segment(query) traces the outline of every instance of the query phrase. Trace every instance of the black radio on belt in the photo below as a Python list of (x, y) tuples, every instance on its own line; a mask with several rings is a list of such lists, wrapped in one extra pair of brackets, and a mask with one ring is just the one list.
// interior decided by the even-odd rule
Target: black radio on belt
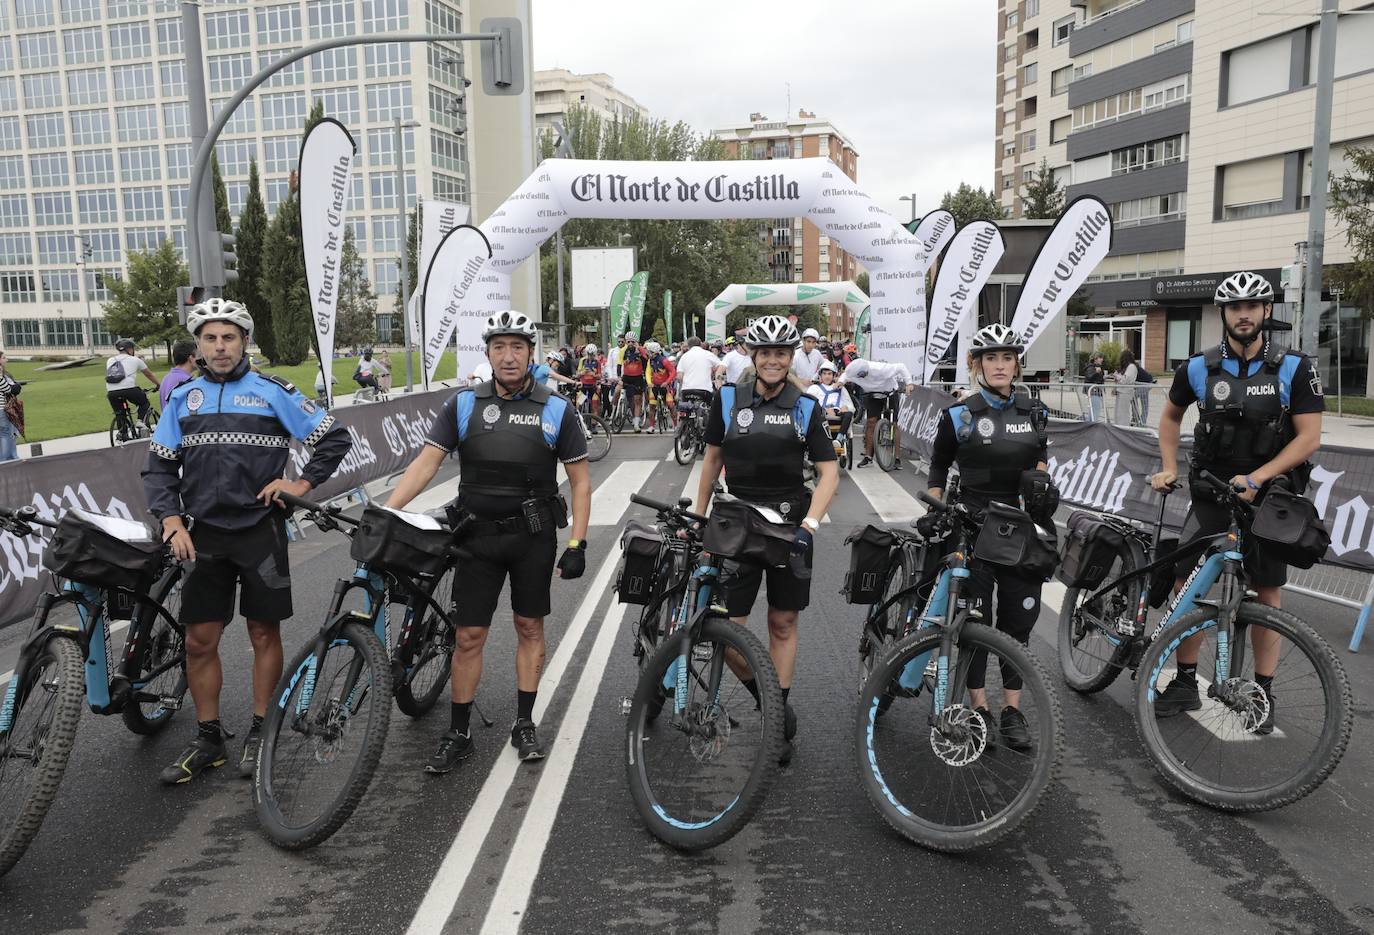
[(565, 528), (568, 522), (566, 502), (560, 494), (555, 496), (527, 499), (521, 503), (521, 512), (525, 520), (528, 532), (538, 534), (551, 527)]

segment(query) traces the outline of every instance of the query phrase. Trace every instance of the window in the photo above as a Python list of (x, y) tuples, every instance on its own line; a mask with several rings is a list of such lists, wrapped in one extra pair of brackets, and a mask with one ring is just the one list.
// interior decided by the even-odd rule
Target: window
[(295, 4), (259, 8), (256, 12), (258, 43), (263, 45), (299, 42), (302, 37), (300, 8)]
[(180, 19), (175, 18), (161, 19), (156, 22), (158, 41), (158, 51), (160, 55), (180, 55), (183, 51), (183, 44)]
[(132, 22), (109, 26), (111, 57), (116, 60), (124, 60), (151, 56), (151, 42), (149, 25), (145, 22)]
[(211, 93), (226, 94), (236, 93), (253, 73), (251, 56), (247, 53), (229, 55), (213, 56), (208, 58), (209, 89)]
[(117, 193), (112, 190), (78, 191), (78, 212), (82, 224), (112, 224), (119, 223)]
[(114, 160), (113, 152), (107, 150), (77, 152), (73, 154), (76, 180), (77, 185), (104, 184), (111, 184), (115, 183)]
[(108, 99), (105, 70), (101, 68), (67, 72), (68, 97), (70, 105), (95, 104), (105, 104)]
[(64, 56), (66, 65), (89, 64), (104, 62), (104, 41), (103, 30), (99, 27), (84, 28), (64, 31), (63, 36)]
[(9, 36), (0, 31), (0, 72), (9, 71), (13, 70), (15, 66), (15, 62), (13, 48)]
[(66, 145), (64, 120), (62, 113), (33, 114), (26, 118), (28, 139), (30, 148), (52, 148)]
[(356, 53), (356, 47), (345, 47), (320, 52), (310, 56), (311, 70), (311, 80), (318, 83), (323, 82), (348, 81), (356, 80), (358, 75)]
[(155, 139), (158, 135), (157, 113), (155, 105), (139, 105), (115, 108), (117, 138), (122, 142)]
[(1025, 0), (1025, 17), (1028, 19), (1038, 15), (1040, 11), (1040, 0)]
[[(271, 213), (275, 212), (280, 203), (286, 200), (290, 193), (290, 186), (289, 179), (268, 180), (265, 186), (265, 195), (264, 199), (266, 210)], [(354, 176), (355, 181), (360, 181), (357, 176)]]
[(370, 205), (372, 209), (393, 209), (397, 208), (396, 181), (395, 176), (389, 173), (377, 173), (369, 176), (371, 199)]
[(1023, 85), (1030, 85), (1036, 82), (1038, 74), (1038, 63), (1029, 63), (1022, 67), (1022, 81)]
[(163, 97), (174, 97), (187, 96), (187, 84), (185, 62), (179, 60), (159, 62), (160, 81)]
[(1029, 51), (1037, 49), (1039, 42), (1039, 33), (1038, 29), (1033, 29), (1028, 31), (1024, 34), (1025, 40), (1025, 49)]
[(59, 72), (24, 75), (22, 79), (25, 107), (29, 109), (58, 107), (62, 106), (62, 82)]
[(148, 12), (148, 3), (144, 0), (107, 0), (108, 18), (121, 18), (146, 16)]
[(39, 226), (70, 226), (73, 222), (71, 195), (64, 192), (39, 193), (33, 196), (34, 208), (34, 223)]
[(1139, 113), (1142, 109), (1143, 89), (1135, 89), (1120, 94), (1076, 107), (1073, 112), (1073, 126), (1075, 130), (1110, 122)]
[(1178, 220), (1186, 217), (1186, 193), (1179, 192), (1136, 199), (1111, 205), (1111, 212), (1116, 228), (1129, 227)]
[(1226, 99), (1220, 102), (1222, 106), (1234, 105), (1288, 91), (1290, 87), (1290, 61), (1292, 54), (1292, 43), (1290, 34), (1284, 34), (1223, 53), (1224, 86), (1226, 90)]
[(29, 233), (7, 233), (0, 235), (0, 265), (14, 266), (31, 265), (33, 261), (33, 255)]
[(144, 222), (162, 219), (163, 209), (163, 197), (162, 188), (128, 188), (123, 191), (124, 218), (126, 222)]
[(1185, 158), (1187, 135), (1179, 135), (1164, 139), (1136, 145), (1112, 152), (1112, 175), (1118, 175), (1178, 162)]
[[(395, 132), (393, 127), (371, 129), (367, 131), (367, 144), (368, 164), (372, 167), (380, 167), (395, 166)], [(413, 128), (403, 128), (402, 135), (403, 158), (406, 165), (413, 165), (415, 161), (415, 141)]]
[(1011, 29), (1017, 25), (1019, 21), (1019, 14), (1015, 10), (1006, 14), (1005, 20), (1007, 29)]
[(359, 173), (355, 171), (351, 176), (351, 189), (345, 209), (348, 213), (361, 213), (366, 209), (364, 177)]
[(204, 16), (204, 28), (207, 48), (212, 50), (241, 48), (249, 44), (249, 14), (247, 10), (231, 10), (208, 13)]
[(302, 129), (307, 112), (304, 92), (289, 92), (279, 94), (263, 95), (261, 99), (262, 113), (262, 127), (263, 131), (280, 130), (297, 130)]
[(18, 228), (23, 229), (29, 227), (28, 198), (23, 195), (11, 195), (7, 196), (0, 196), (0, 228)]
[[(114, 268), (104, 270), (87, 270), (87, 285), (89, 297), (94, 301), (107, 301), (112, 298), (108, 286), (108, 282), (122, 280), (122, 273)], [(109, 346), (111, 337), (106, 333), (105, 339), (100, 346)]]
[(1071, 116), (1065, 116), (1051, 121), (1050, 134), (1050, 140), (1051, 144), (1063, 142), (1069, 134), (1071, 127)]
[(15, 78), (6, 76), (0, 78), (0, 111), (7, 112), (14, 112), (20, 110), (19, 100)]
[[(255, 106), (254, 100), (250, 97), (239, 104), (235, 111), (226, 124), (224, 132), (232, 134), (251, 133), (256, 131)], [(211, 111), (217, 119), (220, 112), (228, 103), (230, 99), (217, 99), (211, 101)]]
[[(264, 83), (263, 87), (279, 87), (303, 84), (305, 80), (305, 60), (299, 60), (284, 67), (276, 72)], [(290, 49), (265, 52), (258, 53), (258, 65), (260, 70), (275, 62), (291, 51)]]
[(1036, 130), (1031, 130), (1021, 134), (1020, 145), (1022, 154), (1034, 151), (1036, 147)]
[(398, 31), (408, 28), (407, 4), (406, 0), (363, 0), (363, 31), (369, 33)]
[(1093, 74), (1093, 62), (1088, 62), (1081, 65), (1074, 66), (1073, 71), (1073, 82), (1084, 78), (1089, 77)]
[(1015, 92), (1017, 87), (1017, 79), (1015, 75), (1007, 76), (1004, 81), (1004, 94), (1011, 94)]
[[(49, 319), (44, 322), (47, 346), (60, 347), (79, 347), (85, 345), (84, 324), (81, 320)], [(79, 295), (78, 272), (73, 271), (48, 271), (43, 273), (45, 298), (49, 301), (76, 301)]]
[[(1342, 16), (1338, 18), (1335, 57), (1335, 77), (1340, 78), (1370, 69), (1374, 64), (1371, 60), (1371, 51), (1374, 47), (1374, 24), (1366, 9), (1359, 14)], [(1315, 69), (1316, 37), (1314, 30), (1313, 39), (1313, 69)]]
[(165, 147), (167, 177), (173, 179), (187, 179), (190, 175), (192, 156), (191, 148), (189, 143), (183, 144), (173, 144)]
[(1002, 154), (1004, 158), (1014, 156), (1016, 150), (1016, 146), (1015, 142), (1009, 141), (1003, 144)]
[(121, 180), (126, 182), (149, 181), (158, 181), (160, 173), (160, 156), (158, 148), (154, 146), (123, 148), (119, 151)]
[(396, 259), (378, 259), (373, 261), (373, 277), (372, 282), (375, 294), (382, 296), (393, 295), (397, 292), (399, 283), (399, 273)]
[(263, 142), (264, 154), (263, 172), (270, 173), (288, 172), (296, 168), (299, 152), (300, 137), (295, 136), (266, 138)]
[(36, 154), (30, 157), (31, 185), (36, 188), (51, 187), (66, 187), (71, 183), (68, 167), (68, 154), (64, 152)]
[(410, 116), (411, 98), (411, 86), (409, 83), (370, 85), (367, 89), (367, 122), (391, 121), (397, 118), (406, 119)]
[(1015, 60), (1017, 56), (1017, 46), (1014, 44), (1009, 44), (1004, 47), (1004, 62), (1011, 62)]
[(166, 239), (166, 233), (164, 229), (153, 227), (143, 227), (141, 228), (129, 228), (125, 230), (126, 250), (130, 253), (150, 253), (156, 251), (160, 246), (162, 241)]
[(1023, 116), (1027, 118), (1035, 116), (1038, 112), (1038, 99), (1035, 95), (1027, 98), (1022, 102)]
[(38, 262), (44, 264), (76, 263), (75, 237), (68, 232), (56, 233), (45, 232), (37, 234), (38, 248)]
[[(91, 321), (93, 334), (92, 339), (94, 346), (103, 348), (112, 346), (114, 338), (105, 328), (103, 318), (95, 317)], [(87, 276), (89, 282), (91, 275), (88, 271)]]
[(49, 26), (54, 24), (53, 0), (15, 0), (16, 26), (21, 29)]
[[(189, 185), (171, 185), (168, 190), (168, 219), (175, 222), (184, 222), (189, 202)], [(183, 176), (189, 177), (189, 167)], [(177, 246), (181, 246), (179, 240)]]
[(1052, 26), (1052, 45), (1057, 46), (1069, 41), (1075, 25), (1075, 17), (1071, 15), (1055, 21)]
[(55, 32), (22, 35), (18, 36), (20, 66), (25, 69), (55, 68), (59, 66), (56, 33)]
[(438, 33), (462, 33), (461, 15), (455, 9), (437, 0), (425, 0), (425, 15), (430, 31)]
[(1183, 75), (1148, 86), (1143, 90), (1144, 98), (1144, 109), (1149, 110), (1171, 105), (1188, 99), (1190, 93), (1191, 75)]
[(434, 81), (455, 86), (461, 83), (462, 77), (463, 57), (461, 52), (444, 46), (431, 44), (426, 47), (426, 53), (429, 76)]
[[(356, 87), (342, 87), (330, 89), (318, 90), (314, 92), (314, 100), (322, 102), (325, 115), (334, 117), (347, 126), (361, 122), (359, 96)], [(270, 129), (264, 125), (264, 129)]]
[(311, 38), (316, 39), (347, 35), (354, 33), (354, 7), (353, 0), (308, 0), (307, 7)]
[(1072, 70), (1072, 66), (1064, 66), (1051, 72), (1051, 94), (1056, 95), (1065, 92), (1071, 80)]
[(121, 261), (122, 257), (118, 230), (110, 229), (82, 231), (81, 235), (90, 252), (89, 259), (94, 262), (109, 263), (116, 263)]
[(111, 70), (115, 100), (119, 102), (150, 100), (156, 96), (152, 63), (141, 64), (115, 67)]
[(1176, 42), (1180, 44), (1192, 41), (1193, 35), (1193, 20), (1188, 20), (1178, 24), (1176, 33), (1177, 37)]
[(100, 16), (100, 0), (61, 0), (60, 6), (62, 22), (65, 24), (98, 20)]
[[(4, 322), (4, 333), (6, 343), (13, 346), (36, 347), (41, 345), (41, 340), (39, 336), (39, 322), (35, 320), (15, 320)], [(5, 282), (4, 289), (6, 294), (13, 294), (13, 288), (11, 283)], [(34, 301), (30, 298), (21, 301)]]
[(1224, 166), (1221, 171), (1222, 205), (1222, 219), (1237, 219), (1263, 216), (1280, 213), (1289, 209), (1283, 202), (1284, 156), (1280, 155)]
[(249, 168), (249, 163), (255, 154), (255, 141), (250, 140), (232, 141), (222, 140), (216, 143), (215, 151), (218, 157), (222, 175), (229, 177), (246, 176)]
[(373, 231), (372, 248), (373, 253), (399, 254), (400, 246), (400, 231), (401, 225), (399, 219), (395, 217), (375, 217), (372, 226)]
[(22, 156), (2, 156), (0, 160), (0, 190), (8, 190), (23, 189), (26, 183), (24, 167), (24, 160)]
[(436, 129), (431, 129), (432, 161), (435, 168), (445, 169), (454, 172), (463, 172), (467, 171), (465, 148), (461, 139)]
[(16, 115), (15, 117), (0, 117), (0, 151), (18, 151), (21, 147), (21, 139), (19, 119)]
[(183, 137), (189, 135), (189, 121), (188, 104), (184, 102), (162, 104), (163, 126), (165, 135), (169, 137)]
[(402, 76), (410, 74), (410, 50), (401, 44), (389, 43), (386, 44), (364, 46), (366, 68), (365, 75), (370, 78)]
[(344, 221), (346, 232), (351, 231), (353, 235), (355, 242), (360, 244), (366, 242), (367, 232), (366, 220), (359, 218), (351, 218)]

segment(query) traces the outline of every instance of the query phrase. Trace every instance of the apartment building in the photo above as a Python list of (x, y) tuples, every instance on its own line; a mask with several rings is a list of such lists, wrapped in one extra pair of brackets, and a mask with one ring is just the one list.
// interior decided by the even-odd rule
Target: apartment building
[[(858, 153), (850, 140), (829, 121), (800, 108), (795, 118), (772, 120), (762, 113), (752, 113), (748, 125), (713, 130), (711, 135), (723, 141), (729, 158), (772, 159), (827, 157), (851, 179), (857, 181)], [(861, 270), (859, 264), (833, 240), (804, 218), (762, 219), (758, 224), (760, 257), (769, 270), (772, 282), (828, 282), (853, 280)], [(826, 306), (830, 333), (834, 337), (852, 337), (854, 332), (854, 317), (843, 304)]]
[[(166, 237), (182, 248), (191, 159), (185, 55), (182, 47), (180, 4), (172, 0), (17, 0), (0, 5), (0, 335), (11, 353), (80, 352), (86, 345), (86, 298), (91, 302), (96, 350), (107, 349), (112, 338), (102, 326), (100, 303), (109, 298), (107, 282), (125, 275), (129, 253), (155, 248)], [(358, 145), (347, 211), (383, 313), (378, 322), (384, 341), (391, 337), (402, 238), (398, 198), (413, 206), (419, 197), (465, 201), (469, 190), (465, 77), (467, 52), (460, 46), (416, 43), (354, 46), (312, 56), (282, 69), (236, 110), (216, 148), (234, 219), (246, 201), (249, 162), (256, 159), (269, 214), (285, 196), (297, 159), (306, 115), (317, 100), (352, 132)], [(324, 37), (398, 31), (462, 32), (467, 16), (467, 0), (294, 0), (278, 3), (202, 4), (203, 53), (212, 116), (257, 70), (292, 50)], [(404, 197), (399, 191), (394, 119), (419, 124), (403, 130)]]
[(550, 129), (555, 121), (562, 122), (569, 109), (578, 106), (594, 111), (606, 122), (618, 120), (625, 121), (636, 115), (646, 119), (650, 116), (648, 109), (615, 86), (613, 77), (605, 73), (577, 74), (565, 69), (558, 68), (534, 71), (534, 99), (536, 130), (541, 135)]

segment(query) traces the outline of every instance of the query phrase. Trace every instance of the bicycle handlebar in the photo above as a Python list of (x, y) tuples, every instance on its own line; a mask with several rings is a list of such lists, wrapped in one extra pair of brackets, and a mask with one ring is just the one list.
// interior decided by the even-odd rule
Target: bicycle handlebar
[[(56, 529), (58, 523), (40, 518), (36, 508), (32, 506), (25, 506), (15, 509), (0, 507), (0, 521), (7, 521), (16, 526), (36, 525)], [(16, 534), (27, 535), (27, 532), (20, 533), (16, 530)]]
[(940, 512), (944, 512), (950, 510), (950, 505), (932, 496), (926, 491), (917, 491), (917, 498), (932, 509)]
[(284, 492), (275, 493), (275, 498), (288, 505), (319, 517), (326, 517), (330, 520), (337, 520), (353, 526), (359, 525), (360, 521), (354, 518), (344, 515), (338, 506), (329, 506)]
[(636, 494), (631, 494), (630, 499), (633, 503), (651, 508), (661, 514), (680, 517), (695, 522), (703, 524), (708, 522), (707, 517), (689, 511), (682, 507), (661, 502)]
[(1234, 485), (1228, 481), (1224, 481), (1207, 471), (1203, 470), (1198, 472), (1197, 476), (1215, 489), (1225, 497), (1228, 504), (1241, 510), (1248, 515), (1253, 513), (1255, 507), (1251, 504), (1240, 498), (1239, 494), (1246, 490), (1242, 486)]

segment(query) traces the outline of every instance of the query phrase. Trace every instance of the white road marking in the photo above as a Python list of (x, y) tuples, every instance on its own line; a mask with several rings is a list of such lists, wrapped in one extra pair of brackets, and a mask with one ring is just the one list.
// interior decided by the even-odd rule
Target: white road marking
[[(1202, 728), (1224, 742), (1250, 742), (1264, 739), (1264, 736), (1248, 732), (1241, 727), (1239, 715), (1229, 709), (1218, 699), (1208, 697), (1208, 691), (1212, 684), (1208, 679), (1204, 678), (1200, 667), (1196, 677), (1202, 707), (1195, 711), (1184, 712), (1184, 716), (1193, 720)], [(1156, 685), (1157, 695), (1165, 690), (1159, 685), (1167, 686), (1176, 674), (1176, 668), (1169, 667), (1161, 670), (1161, 682)], [(1281, 739), (1286, 735), (1277, 727), (1269, 737)]]
[(702, 471), (702, 462), (699, 457), (693, 461), (691, 469), (682, 489), (681, 497), (695, 501), (697, 497)]
[[(514, 749), (503, 744), (503, 751), (498, 757), (428, 889), (407, 930), (407, 935), (425, 935), (440, 933), (452, 912), (486, 840), (519, 765)], [(558, 686), (602, 595), (606, 591), (619, 560), (619, 550), (611, 550), (596, 574), (540, 682), (534, 717), (539, 722)]]
[(924, 514), (925, 510), (918, 500), (906, 492), (897, 481), (873, 465), (866, 469), (852, 471), (848, 474), (884, 523), (905, 522)]
[(657, 466), (658, 462), (646, 460), (624, 461), (596, 486), (592, 499), (589, 525), (595, 526), (617, 526), (630, 503), (629, 496), (641, 490)]

